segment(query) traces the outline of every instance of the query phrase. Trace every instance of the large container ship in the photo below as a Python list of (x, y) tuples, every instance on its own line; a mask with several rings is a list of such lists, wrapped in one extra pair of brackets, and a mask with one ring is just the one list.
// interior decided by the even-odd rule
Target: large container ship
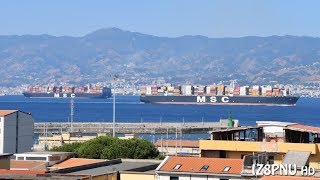
[(193, 104), (228, 105), (253, 105), (276, 106), (295, 106), (300, 96), (294, 96), (290, 94), (289, 88), (282, 86), (243, 86), (239, 87), (233, 82), (229, 85), (222, 85), (224, 84), (206, 86), (200, 85), (194, 85), (173, 86), (169, 84), (162, 86), (150, 85), (152, 86), (143, 86), (139, 89), (141, 94), (140, 99), (141, 102), (149, 103), (170, 104)]
[(22, 94), (26, 97), (37, 98), (107, 98), (111, 97), (111, 89), (106, 87), (91, 86), (91, 84), (89, 84), (89, 85), (81, 87), (67, 86), (58, 86), (60, 87), (54, 86), (38, 86), (30, 87)]

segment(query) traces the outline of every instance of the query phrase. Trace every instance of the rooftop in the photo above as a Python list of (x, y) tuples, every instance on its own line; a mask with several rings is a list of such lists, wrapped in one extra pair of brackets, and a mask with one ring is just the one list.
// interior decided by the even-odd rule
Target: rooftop
[(90, 169), (75, 171), (68, 174), (73, 175), (88, 175), (97, 176), (105, 174), (107, 174), (118, 171), (137, 171), (144, 172), (156, 169), (156, 168), (160, 163), (162, 161), (148, 160), (128, 160), (124, 159), (118, 161), (113, 164), (108, 165)]
[(69, 154), (76, 154), (73, 152), (62, 152), (46, 151), (41, 151), (37, 152), (28, 152), (13, 154), (16, 155), (22, 156), (35, 155), (54, 155)]
[(295, 125), (290, 125), (284, 129), (294, 130), (295, 131), (308, 132), (318, 134), (320, 134), (320, 129), (319, 127), (309, 126), (298, 124), (293, 124)]
[(0, 174), (44, 174), (48, 171), (34, 170), (10, 170), (0, 169)]
[(199, 141), (197, 140), (164, 140), (160, 141), (162, 140), (157, 140), (157, 143), (156, 141), (155, 146), (160, 147), (161, 147), (161, 143), (163, 147), (164, 146), (173, 147), (179, 146), (178, 147), (182, 146), (180, 147), (199, 147)]
[(166, 157), (163, 164), (157, 168), (159, 171), (170, 172), (196, 173), (217, 174), (233, 174), (240, 175), (243, 165), (243, 160), (241, 159), (235, 159), (215, 158), (211, 158), (189, 157), (179, 157), (174, 156), (170, 157)]
[(260, 179), (263, 180), (319, 180), (319, 178), (311, 177), (306, 177), (290, 176), (264, 176)]
[(256, 121), (257, 126), (280, 126), (285, 127), (291, 125), (298, 124), (296, 123), (287, 122), (275, 121)]
[(103, 162), (107, 161), (106, 160), (94, 159), (76, 158), (71, 158), (69, 159), (64, 161), (60, 163), (56, 164), (50, 167), (53, 168), (60, 169), (73, 167), (86, 165), (98, 163)]
[(0, 110), (0, 117), (4, 117), (5, 116), (13, 113), (19, 111), (17, 110)]
[[(297, 143), (320, 143), (319, 133), (320, 135), (320, 127), (316, 127), (303, 125), (295, 123), (284, 122), (272, 121), (257, 121), (255, 126), (247, 126), (231, 128), (221, 129), (211, 131), (211, 140), (246, 141), (269, 142), (276, 142)], [(304, 134), (309, 132), (309, 135)]]
[(40, 161), (32, 161), (16, 160), (11, 160), (10, 163), (10, 169), (13, 170), (41, 170), (45, 171), (46, 169), (46, 162)]
[(80, 175), (74, 176), (70, 175), (58, 174), (52, 174), (47, 171), (33, 170), (8, 170), (0, 169), (0, 179), (64, 179), (73, 180), (88, 179), (91, 177)]
[(8, 153), (2, 153), (4, 154), (0, 154), (0, 158), (3, 157), (12, 156), (14, 154)]

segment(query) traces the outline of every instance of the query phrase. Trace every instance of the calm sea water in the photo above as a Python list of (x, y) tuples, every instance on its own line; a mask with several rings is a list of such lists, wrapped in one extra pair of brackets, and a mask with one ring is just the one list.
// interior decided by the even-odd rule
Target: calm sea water
[[(159, 122), (161, 118), (161, 122), (183, 122), (181, 121), (190, 122), (213, 121), (217, 121), (221, 118), (227, 118), (230, 111), (234, 118), (239, 119), (241, 125), (252, 125), (259, 120), (271, 120), (292, 122), (296, 122), (309, 125), (320, 126), (319, 120), (320, 116), (320, 99), (312, 98), (300, 98), (296, 107), (258, 106), (221, 106), (199, 105), (173, 105), (145, 104), (141, 103), (138, 96), (116, 96), (116, 122)], [(0, 96), (0, 109), (18, 109), (27, 112), (31, 112), (36, 122), (67, 122), (70, 116), (70, 99), (40, 98), (26, 98), (23, 96)], [(96, 121), (103, 122), (112, 122), (112, 98), (108, 99), (75, 99), (75, 110), (74, 122), (92, 122)]]

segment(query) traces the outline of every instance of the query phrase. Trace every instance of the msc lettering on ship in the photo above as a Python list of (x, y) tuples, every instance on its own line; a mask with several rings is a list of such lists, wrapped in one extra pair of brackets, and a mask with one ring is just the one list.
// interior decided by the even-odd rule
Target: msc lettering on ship
[[(206, 101), (206, 96), (197, 96), (197, 102), (200, 103), (205, 103)], [(219, 99), (217, 97), (213, 96), (211, 96), (209, 100), (211, 103), (219, 102)], [(221, 96), (220, 102), (226, 103), (229, 102), (229, 97), (223, 96), (222, 98)]]
[[(54, 97), (59, 98), (60, 96), (60, 94), (58, 93), (54, 93)], [(68, 97), (67, 94), (63, 93), (65, 94), (62, 94), (63, 99), (64, 98), (67, 98)], [(75, 94), (71, 93), (73, 94), (70, 94), (70, 97), (73, 98), (75, 97)]]

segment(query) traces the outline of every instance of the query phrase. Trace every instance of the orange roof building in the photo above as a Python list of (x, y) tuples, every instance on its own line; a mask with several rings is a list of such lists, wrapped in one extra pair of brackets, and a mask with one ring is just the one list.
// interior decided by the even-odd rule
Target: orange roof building
[(47, 163), (42, 161), (33, 161), (17, 160), (11, 160), (10, 163), (10, 170), (29, 170), (46, 171), (47, 169)]
[(228, 178), (236, 179), (240, 179), (243, 165), (243, 160), (239, 159), (212, 158), (190, 157), (183, 157), (171, 156), (170, 158), (168, 155), (158, 167), (156, 171), (159, 180), (170, 179), (177, 177), (177, 178), (187, 176), (191, 178), (193, 177), (197, 177), (197, 179), (217, 178), (221, 178), (230, 179)]
[(3, 117), (18, 111), (19, 110), (0, 110), (0, 117)]
[(100, 163), (102, 162), (106, 162), (106, 160), (97, 159), (93, 159), (77, 158), (71, 158), (59, 163), (54, 165), (49, 168), (53, 170), (58, 169), (62, 169), (74, 167), (83, 166), (87, 165)]

